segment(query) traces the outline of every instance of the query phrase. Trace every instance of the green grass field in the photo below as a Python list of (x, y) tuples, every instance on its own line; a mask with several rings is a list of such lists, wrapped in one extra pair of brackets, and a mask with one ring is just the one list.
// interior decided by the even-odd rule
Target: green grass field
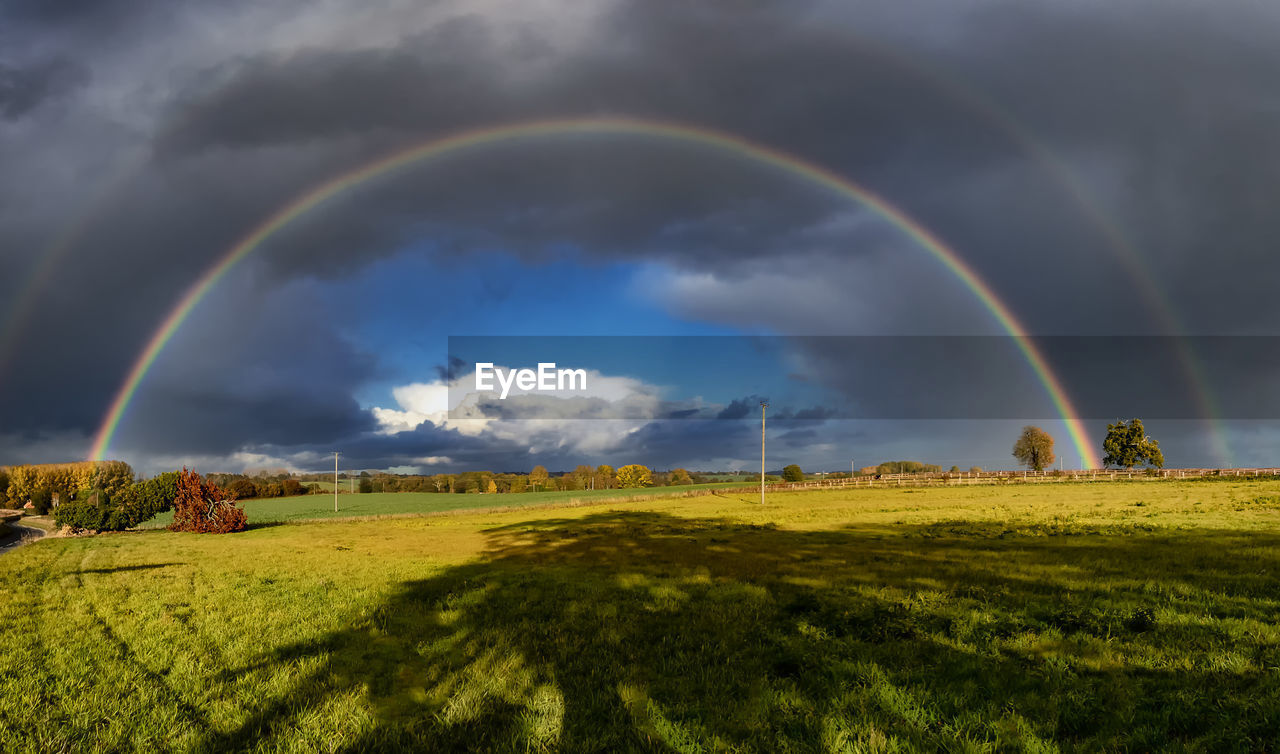
[[(329, 495), (311, 495), (277, 498), (250, 499), (241, 502), (251, 523), (259, 524), (330, 518), (419, 515), (475, 509), (541, 507), (596, 500), (653, 498), (706, 490), (740, 487), (739, 483), (709, 484), (637, 489), (591, 490), (504, 494), (378, 493), (354, 494), (338, 494), (338, 512), (335, 512), (331, 483)], [(147, 522), (142, 528), (165, 528), (173, 519), (170, 511)]]
[(6, 751), (223, 750), (292, 751), (449, 750), (840, 751), (1274, 750), (1280, 720), (1280, 483), (1157, 482), (774, 493), (764, 507), (747, 494), (351, 522), (262, 525), (232, 536), (145, 531), (37, 542), (0, 559), (0, 726)]
[[(749, 474), (729, 474), (723, 473), (708, 477), (713, 480), (705, 484), (695, 485), (678, 485), (670, 489), (681, 489), (718, 486), (729, 482), (750, 483), (751, 478)], [(303, 483), (309, 485), (316, 485), (331, 494), (335, 486), (333, 480), (327, 480), (311, 481)], [(351, 493), (351, 480), (343, 479), (338, 482), (341, 493)], [(567, 493), (556, 493), (537, 493), (540, 494), (569, 494)], [(809, 475), (814, 479), (818, 479), (817, 475)], [(758, 483), (758, 474), (753, 480)], [(358, 485), (358, 478), (355, 483)], [(616, 493), (617, 489), (612, 491)]]

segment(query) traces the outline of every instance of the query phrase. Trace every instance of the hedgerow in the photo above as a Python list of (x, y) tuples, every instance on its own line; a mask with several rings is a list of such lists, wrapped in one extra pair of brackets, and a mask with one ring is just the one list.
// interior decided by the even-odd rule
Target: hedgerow
[(113, 496), (103, 489), (87, 488), (79, 490), (73, 498), (53, 509), (55, 521), (61, 526), (68, 526), (78, 530), (117, 531), (131, 528), (171, 508), (177, 495), (177, 486), (179, 471), (162, 473), (156, 477), (136, 483)]

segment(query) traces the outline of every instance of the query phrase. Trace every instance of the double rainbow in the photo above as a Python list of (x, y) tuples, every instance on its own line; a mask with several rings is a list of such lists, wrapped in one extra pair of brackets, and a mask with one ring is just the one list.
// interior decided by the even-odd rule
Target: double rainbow
[(89, 460), (103, 459), (131, 401), (154, 362), (197, 305), (236, 264), (293, 221), (348, 190), (403, 168), (456, 152), (522, 139), (579, 134), (600, 134), (656, 138), (703, 146), (775, 168), (808, 180), (864, 206), (917, 242), (956, 276), (971, 291), (1018, 346), (1064, 423), (1083, 466), (1092, 468), (1100, 465), (1078, 416), (1063, 387), (1017, 318), (995, 293), (957, 253), (928, 230), (882, 198), (834, 172), (790, 154), (724, 132), (678, 124), (622, 118), (580, 118), (517, 123), (469, 131), (428, 141), (359, 167), (302, 194), (261, 223), (226, 252), (179, 300), (150, 338), (116, 394), (91, 446)]

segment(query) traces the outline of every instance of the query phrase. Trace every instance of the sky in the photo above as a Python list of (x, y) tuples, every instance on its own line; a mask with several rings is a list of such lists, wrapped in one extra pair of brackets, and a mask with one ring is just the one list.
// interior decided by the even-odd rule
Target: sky
[[(1096, 454), (1108, 422), (1144, 412), (1170, 466), (1276, 465), (1280, 426), (1277, 352), (1280, 215), (1280, 5), (1248, 1), (1133, 0), (1125, 3), (980, 0), (729, 2), (523, 0), (251, 2), (9, 0), (0, 16), (0, 464), (83, 460), (112, 426), (105, 452), (148, 474), (186, 464), (204, 470), (325, 469), (338, 449), (345, 467), (410, 471), (569, 469), (581, 463), (722, 469), (758, 466), (758, 402), (771, 400), (770, 465), (835, 470), (898, 459), (1010, 469), (1010, 446), (1024, 423), (1053, 433), (1064, 466), (1080, 466), (1082, 454), (991, 302), (1037, 337)], [(351, 182), (276, 228), (216, 280), (164, 342), (114, 423), (111, 406), (173, 308), (258, 226), (331, 181), (423, 144), (538, 121), (574, 122), (456, 148)], [(531, 367), (553, 336), (593, 336), (573, 357), (592, 377), (587, 396), (530, 395), (500, 405), (467, 393), (480, 352), (452, 353), (466, 336), (496, 336), (486, 359), (507, 367)], [(757, 342), (770, 342), (769, 358), (742, 361)], [(991, 361), (937, 356), (989, 350)], [(730, 344), (698, 351), (699, 337)], [(950, 266), (922, 237), (954, 255)]]

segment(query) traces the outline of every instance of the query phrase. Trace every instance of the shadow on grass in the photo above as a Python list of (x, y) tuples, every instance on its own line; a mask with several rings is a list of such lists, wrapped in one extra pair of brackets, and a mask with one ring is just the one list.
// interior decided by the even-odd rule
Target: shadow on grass
[(305, 660), (317, 665), (279, 697), (266, 700), (239, 729), (211, 736), (205, 743), (212, 749), (236, 748), (289, 732), (304, 718), (314, 718), (334, 693), (359, 693), (374, 717), (340, 744), (348, 750), (643, 750), (907, 748), (1038, 748), (1045, 740), (1092, 749), (1267, 749), (1280, 721), (1280, 652), (1276, 626), (1280, 535), (1203, 531), (1160, 534), (1036, 527), (1015, 530), (963, 522), (885, 529), (802, 532), (721, 520), (610, 512), (575, 519), (539, 520), (490, 530), (487, 557), (428, 580), (404, 583), (390, 599), (343, 630), (280, 650), (229, 676), (287, 671)]
[(285, 521), (251, 521), (248, 522), (245, 530), (249, 531), (272, 528), (289, 525), (289, 522)]
[(76, 572), (83, 575), (92, 574), (107, 574), (157, 569), (181, 565), (186, 565), (183, 563), (155, 563), (113, 567), (107, 568), (87, 569)]

